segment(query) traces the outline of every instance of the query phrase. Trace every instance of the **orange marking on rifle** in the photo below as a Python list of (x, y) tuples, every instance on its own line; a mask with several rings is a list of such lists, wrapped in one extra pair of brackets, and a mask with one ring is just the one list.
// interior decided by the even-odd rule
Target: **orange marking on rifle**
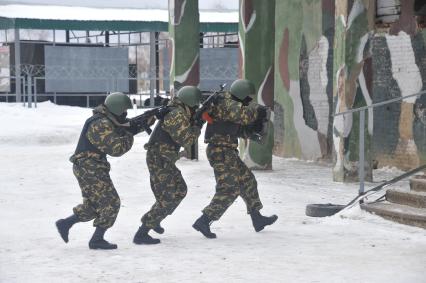
[(213, 122), (213, 118), (207, 113), (209, 112), (203, 112), (202, 117), (202, 119), (208, 123), (208, 124), (212, 124)]

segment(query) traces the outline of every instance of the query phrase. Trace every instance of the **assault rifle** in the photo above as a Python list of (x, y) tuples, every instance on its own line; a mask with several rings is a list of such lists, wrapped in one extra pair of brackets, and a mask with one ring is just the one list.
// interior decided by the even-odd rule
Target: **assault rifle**
[(142, 114), (137, 116), (130, 119), (129, 120), (130, 127), (137, 129), (137, 132), (145, 131), (150, 135), (152, 131), (150, 127), (154, 122), (156, 118), (160, 120), (163, 119), (166, 114), (170, 112), (170, 109), (166, 106), (162, 106), (160, 107), (154, 108), (150, 110), (146, 111)]
[[(208, 111), (208, 110), (210, 107), (216, 100), (220, 92), (221, 93), (222, 93), (226, 85), (226, 83), (224, 83), (219, 86), (221, 88), (220, 89), (213, 92), (207, 99), (202, 102), (200, 107), (196, 110), (196, 112), (194, 116), (194, 120), (201, 120), (204, 112)], [(207, 122), (211, 123), (210, 121)]]

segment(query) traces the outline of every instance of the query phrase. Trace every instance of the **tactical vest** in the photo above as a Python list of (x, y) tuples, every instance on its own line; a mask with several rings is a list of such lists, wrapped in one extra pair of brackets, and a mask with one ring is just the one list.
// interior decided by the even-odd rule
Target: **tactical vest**
[(82, 152), (83, 152), (87, 151), (96, 153), (100, 155), (101, 157), (106, 158), (106, 154), (102, 152), (98, 149), (88, 140), (87, 136), (86, 136), (89, 125), (94, 121), (99, 119), (103, 116), (99, 114), (96, 114), (94, 115), (88, 119), (86, 121), (82, 130), (77, 146), (74, 154), (76, 155)]
[(174, 141), (168, 132), (167, 132), (162, 128), (163, 122), (161, 119), (157, 124), (152, 133), (148, 142), (148, 145), (151, 145), (157, 142), (163, 143), (171, 145), (175, 147), (177, 151), (179, 150), (181, 146), (176, 142)]
[(231, 140), (231, 142), (239, 144), (238, 143), (238, 138), (240, 134), (240, 129), (241, 125), (233, 122), (227, 121), (215, 121), (211, 124), (207, 124), (207, 127), (205, 133), (205, 140), (209, 140), (211, 138), (216, 134), (216, 135), (229, 136)]

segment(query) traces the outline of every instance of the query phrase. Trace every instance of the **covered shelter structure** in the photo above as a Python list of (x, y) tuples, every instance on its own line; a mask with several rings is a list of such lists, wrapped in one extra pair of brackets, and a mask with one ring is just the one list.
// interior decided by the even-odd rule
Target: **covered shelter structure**
[[(65, 104), (81, 104), (81, 98), (85, 98), (87, 107), (96, 104), (110, 91), (122, 91), (129, 94), (140, 94), (142, 106), (142, 95), (150, 94), (150, 106), (154, 105), (155, 95), (169, 92), (170, 73), (174, 74), (170, 67), (180, 67), (170, 61), (174, 58), (170, 42), (177, 42), (170, 33), (169, 19), (175, 17), (166, 9), (111, 8), (46, 5), (2, 4), (0, 8), (0, 69), (0, 97), (7, 101), (25, 102), (30, 108), (37, 99), (34, 95), (49, 97), (56, 103), (60, 101)], [(197, 42), (200, 46), (223, 47), (229, 39), (237, 46), (238, 15), (236, 11), (219, 12), (211, 11), (198, 11), (197, 5), (197, 16), (193, 20), (193, 25), (197, 27)]]
[[(112, 8), (77, 7), (67, 6), (37, 5), (18, 5), (1, 5), (0, 16), (0, 24), (3, 29), (30, 29), (63, 30), (106, 31), (104, 30), (116, 31), (167, 32), (168, 28), (169, 11), (162, 9), (134, 9)], [(238, 32), (238, 14), (236, 11), (228, 12), (200, 11), (200, 32)]]

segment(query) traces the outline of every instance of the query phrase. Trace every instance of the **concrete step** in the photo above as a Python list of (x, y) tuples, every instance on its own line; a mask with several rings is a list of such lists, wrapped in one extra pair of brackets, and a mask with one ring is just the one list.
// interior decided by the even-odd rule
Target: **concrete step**
[(362, 209), (369, 212), (380, 216), (386, 219), (403, 224), (414, 226), (426, 229), (426, 209), (414, 208), (409, 206), (392, 203), (384, 202), (379, 203), (365, 204), (360, 205)]
[(386, 200), (392, 203), (400, 204), (410, 206), (416, 208), (426, 208), (426, 192), (409, 191), (405, 191), (395, 190), (391, 189), (393, 190), (387, 190), (386, 193)]
[(410, 189), (413, 191), (422, 192), (426, 192), (426, 175), (416, 175), (410, 179)]

